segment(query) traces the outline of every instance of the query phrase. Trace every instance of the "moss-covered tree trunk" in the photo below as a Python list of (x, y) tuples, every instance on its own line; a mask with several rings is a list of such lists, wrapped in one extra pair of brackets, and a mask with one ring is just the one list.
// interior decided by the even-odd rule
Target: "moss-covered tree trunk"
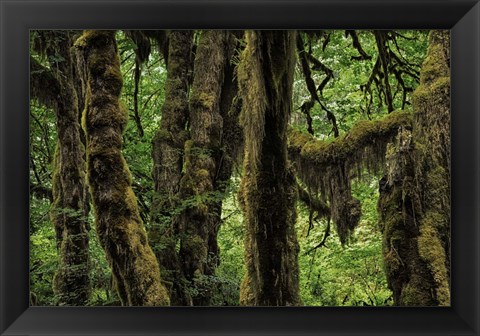
[(223, 121), (220, 112), (220, 100), (226, 60), (226, 48), (227, 33), (223, 31), (215, 31), (211, 30), (201, 32), (200, 38), (194, 63), (194, 75), (190, 100), (190, 129), (191, 139), (185, 142), (184, 174), (181, 180), (179, 195), (185, 207), (179, 217), (180, 223), (181, 237), (180, 254), (185, 276), (197, 290), (198, 294), (193, 299), (194, 305), (208, 305), (212, 294), (210, 286), (206, 285), (205, 276), (211, 274), (208, 264), (209, 234), (211, 230), (211, 210), (214, 202), (215, 180), (218, 168), (215, 159), (220, 151)]
[(248, 31), (246, 35), (247, 45), (243, 53), (238, 72), (239, 87), (242, 100), (242, 111), (241, 120), (244, 131), (245, 143), (244, 174), (241, 184), (240, 196), (246, 229), (245, 248), (245, 259), (247, 271), (241, 286), (240, 301), (241, 305), (283, 306), (300, 304), (299, 287), (298, 244), (295, 231), (297, 190), (294, 176), (287, 158), (287, 125), (291, 110), (293, 77), (295, 61), (295, 33), (284, 31)]
[(184, 143), (189, 138), (186, 128), (188, 117), (189, 76), (192, 69), (192, 55), (193, 31), (172, 31), (169, 35), (169, 46), (167, 70), (167, 78), (165, 90), (165, 102), (162, 108), (162, 117), (160, 126), (154, 137), (152, 154), (154, 165), (153, 175), (156, 193), (152, 203), (152, 226), (150, 236), (153, 247), (162, 269), (162, 278), (170, 284), (171, 305), (192, 305), (191, 298), (187, 290), (182, 268), (176, 246), (179, 237), (178, 222), (176, 214), (176, 210), (179, 205), (178, 195), (182, 173)]
[(420, 85), (414, 93), (413, 107), (414, 111), (413, 131), (405, 130), (398, 135), (396, 143), (388, 147), (387, 154), (387, 173), (380, 183), (380, 197), (378, 205), (380, 216), (380, 226), (383, 232), (383, 251), (388, 283), (394, 294), (395, 305), (414, 305), (419, 306), (450, 305), (450, 110), (449, 31), (431, 31), (427, 57), (422, 67)]
[(131, 175), (122, 153), (122, 133), (126, 125), (128, 116), (119, 99), (123, 84), (115, 36), (115, 31), (85, 31), (75, 44), (85, 76), (86, 97), (83, 118), (83, 124), (86, 134), (87, 149), (88, 179), (94, 207), (96, 230), (115, 278), (120, 298), (123, 305), (146, 306), (169, 305), (168, 293), (161, 282), (158, 262), (148, 242), (147, 235), (140, 216), (136, 198), (131, 187)]
[[(33, 74), (32, 82), (34, 95), (40, 98), (49, 107), (53, 108), (56, 117), (57, 145), (53, 166), (54, 166), (52, 186), (53, 201), (52, 205), (51, 216), (55, 228), (59, 255), (59, 266), (53, 281), (54, 293), (58, 298), (58, 305), (69, 305), (82, 306), (87, 304), (91, 293), (89, 255), (89, 225), (87, 220), (88, 204), (86, 177), (85, 149), (82, 141), (83, 133), (80, 123), (79, 101), (77, 95), (76, 86), (74, 54), (70, 51), (73, 44), (73, 32), (67, 31), (47, 31), (37, 33), (36, 40), (37, 50), (48, 58), (50, 63), (50, 69), (43, 68), (33, 60), (31, 66)], [(42, 81), (38, 82), (38, 74), (34, 72), (44, 72)]]

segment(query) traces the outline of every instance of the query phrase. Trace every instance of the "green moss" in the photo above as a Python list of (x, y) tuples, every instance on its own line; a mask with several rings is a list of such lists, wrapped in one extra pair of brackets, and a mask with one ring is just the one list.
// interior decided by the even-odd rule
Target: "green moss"
[(152, 142), (171, 142), (172, 140), (172, 135), (170, 131), (163, 129), (158, 129), (155, 134)]
[(420, 230), (420, 235), (418, 239), (418, 248), (420, 256), (427, 264), (431, 272), (436, 285), (435, 287), (436, 295), (439, 305), (446, 306), (450, 305), (450, 295), (448, 271), (446, 267), (446, 259), (445, 249), (439, 237), (439, 233), (435, 228), (438, 222), (442, 222), (442, 215), (436, 214), (430, 214), (422, 220), (422, 224)]
[(428, 290), (427, 291), (423, 288), (418, 283), (408, 284), (403, 288), (400, 300), (402, 306), (423, 306), (428, 305), (424, 303), (432, 302), (432, 298)]
[(442, 31), (438, 30), (430, 32), (429, 41), (429, 47), (427, 52), (427, 56), (422, 66), (420, 79), (422, 85), (427, 84), (441, 77), (448, 76), (449, 78), (449, 60), (447, 54), (449, 54), (449, 31)]
[(196, 94), (192, 94), (191, 103), (193, 105), (204, 108), (210, 110), (214, 108), (218, 100), (218, 98), (212, 95), (205, 92), (200, 92)]
[(294, 151), (299, 153), (302, 149), (308, 142), (312, 140), (312, 138), (310, 135), (297, 130), (291, 127), (289, 127), (287, 132), (288, 138), (288, 145), (289, 151)]
[(241, 56), (241, 60), (237, 69), (237, 75), (239, 87), (239, 95), (244, 101), (248, 101), (248, 104), (243, 103), (240, 118), (240, 123), (244, 132), (245, 146), (245, 156), (254, 171), (256, 167), (260, 159), (260, 155), (262, 148), (261, 140), (265, 133), (265, 111), (267, 107), (265, 80), (263, 76), (264, 73), (260, 59), (261, 49), (259, 37), (255, 31), (246, 31), (245, 36), (246, 46)]
[(115, 34), (115, 30), (85, 30), (82, 35), (78, 38), (74, 44), (74, 47), (89, 48), (101, 48), (105, 46), (109, 42), (108, 39), (110, 38), (114, 38)]
[(441, 103), (447, 101), (450, 93), (450, 77), (442, 77), (430, 82), (430, 85), (421, 85), (414, 91), (413, 98), (415, 110), (421, 112), (425, 109), (425, 105), (430, 106), (436, 103)]
[[(445, 212), (449, 212), (444, 208), (449, 207), (449, 177), (446, 172), (444, 168), (440, 166), (436, 166), (435, 168), (428, 173), (426, 180), (425, 200), (430, 206), (435, 211), (441, 212), (443, 216)], [(440, 223), (446, 220), (444, 219), (438, 223)]]
[(397, 111), (391, 113), (380, 120), (372, 121), (362, 121), (358, 123), (346, 134), (332, 141), (321, 141), (293, 129), (289, 129), (289, 152), (298, 153), (301, 147), (300, 155), (306, 162), (310, 162), (319, 169), (323, 166), (329, 166), (352, 159), (365, 160), (370, 159), (364, 155), (367, 147), (377, 144), (391, 141), (400, 127), (406, 127), (411, 128), (412, 122), (411, 112)]
[(423, 65), (421, 75), (421, 84), (414, 93), (414, 110), (417, 123), (414, 131), (416, 152), (416, 159), (418, 163), (416, 170), (416, 183), (423, 186), (419, 193), (419, 203), (416, 207), (419, 219), (418, 252), (433, 280), (431, 288), (439, 305), (450, 305), (449, 257), (450, 213), (450, 177), (449, 173), (450, 155), (450, 110), (449, 32), (447, 31), (433, 31), (430, 35), (430, 45), (427, 57)]
[(384, 235), (383, 249), (388, 282), (394, 293), (394, 300), (397, 305), (429, 306), (436, 305), (446, 306), (450, 304), (449, 257), (448, 253), (449, 239), (450, 194), (449, 167), (450, 158), (449, 101), (450, 83), (448, 66), (449, 52), (448, 33), (440, 31), (432, 31), (430, 35), (430, 47), (421, 72), (421, 84), (414, 93), (413, 105), (414, 115), (413, 129), (410, 136), (404, 136), (401, 131), (395, 144), (387, 146), (387, 177), (380, 189), (379, 209), (381, 220), (381, 228)]
[(248, 276), (248, 274), (244, 276), (240, 285), (240, 295), (239, 304), (242, 306), (254, 306), (255, 304), (255, 298), (253, 290), (253, 285), (250, 276)]
[(187, 249), (191, 251), (196, 251), (196, 258), (200, 261), (206, 261), (207, 255), (207, 247), (206, 247), (204, 239), (198, 235), (189, 235), (186, 239), (182, 240), (182, 244), (183, 244), (185, 249)]

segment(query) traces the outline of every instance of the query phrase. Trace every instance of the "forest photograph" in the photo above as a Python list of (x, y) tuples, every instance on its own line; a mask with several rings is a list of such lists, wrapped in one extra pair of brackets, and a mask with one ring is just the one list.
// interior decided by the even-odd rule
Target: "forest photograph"
[(30, 30), (30, 49), (30, 197), (30, 306), (450, 306), (451, 175), (450, 82), (450, 31), (444, 30)]

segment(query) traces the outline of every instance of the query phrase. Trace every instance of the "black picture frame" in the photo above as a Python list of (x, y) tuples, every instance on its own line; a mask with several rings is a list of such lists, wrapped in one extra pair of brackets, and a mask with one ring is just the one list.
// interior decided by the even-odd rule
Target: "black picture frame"
[[(479, 335), (480, 271), (479, 201), (480, 131), (480, 5), (478, 0), (407, 0), (403, 1), (359, 0), (242, 0), (174, 0), (104, 0), (96, 1), (48, 0), (0, 0), (1, 45), (0, 78), (0, 323), (0, 335), (239, 335), (394, 335)], [(374, 29), (388, 28), (403, 29), (451, 29), (452, 55), (451, 81), (452, 85), (452, 306), (443, 308), (369, 307), (284, 307), (280, 308), (252, 307), (160, 307), (156, 308), (138, 307), (29, 307), (28, 293), (29, 285), (29, 158), (29, 68), (28, 35), (30, 29), (80, 29), (85, 28), (124, 29), (170, 29), (175, 28), (250, 29)]]

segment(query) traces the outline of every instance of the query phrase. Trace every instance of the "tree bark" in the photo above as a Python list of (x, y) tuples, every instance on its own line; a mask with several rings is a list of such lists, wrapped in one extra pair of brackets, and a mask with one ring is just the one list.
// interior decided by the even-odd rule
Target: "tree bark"
[(242, 111), (241, 120), (244, 131), (245, 144), (244, 173), (241, 184), (240, 197), (246, 227), (245, 250), (246, 274), (241, 286), (240, 301), (241, 305), (280, 306), (300, 304), (299, 287), (298, 244), (295, 231), (297, 190), (294, 175), (287, 158), (287, 123), (291, 112), (293, 79), (295, 60), (295, 32), (279, 31), (247, 31), (246, 36), (247, 43), (238, 71), (239, 88), (242, 99)]
[[(206, 275), (214, 275), (216, 269), (220, 263), (220, 250), (218, 244), (218, 235), (222, 222), (221, 217), (223, 204), (223, 200), (228, 189), (235, 165), (240, 160), (243, 141), (243, 133), (239, 121), (239, 116), (241, 109), (241, 101), (238, 96), (238, 85), (235, 74), (236, 65), (232, 62), (234, 56), (240, 46), (236, 38), (242, 38), (238, 31), (227, 32), (226, 49), (226, 59), (224, 71), (224, 76), (219, 105), (223, 125), (222, 130), (221, 144), (219, 149), (214, 156), (216, 168), (216, 172), (214, 180), (214, 190), (215, 200), (210, 207), (210, 225), (208, 237), (208, 255), (206, 271)], [(215, 291), (221, 290), (221, 286), (211, 286), (210, 291), (211, 295), (215, 295)]]
[(420, 85), (414, 93), (413, 102), (414, 116), (413, 131), (400, 134), (395, 145), (390, 147), (387, 153), (387, 174), (381, 181), (378, 207), (380, 215), (380, 224), (383, 234), (383, 251), (388, 283), (394, 294), (395, 305), (437, 306), (450, 306), (450, 98), (449, 43), (450, 39), (448, 31), (431, 31), (429, 39), (429, 48), (421, 72)]
[(192, 300), (189, 294), (180, 259), (176, 249), (176, 245), (179, 239), (178, 220), (176, 210), (180, 203), (178, 196), (183, 164), (183, 151), (184, 143), (188, 139), (187, 124), (189, 111), (188, 107), (189, 85), (189, 78), (192, 66), (193, 31), (172, 31), (169, 35), (169, 51), (167, 69), (167, 78), (165, 90), (165, 102), (162, 108), (162, 117), (160, 126), (152, 142), (152, 154), (154, 165), (153, 175), (156, 193), (152, 202), (152, 228), (150, 232), (151, 242), (158, 260), (162, 268), (162, 277), (171, 284), (170, 295), (172, 305), (192, 305)]
[(95, 222), (98, 236), (112, 270), (122, 304), (136, 306), (148, 306), (169, 305), (168, 293), (161, 282), (159, 265), (151, 248), (140, 216), (136, 198), (131, 186), (132, 177), (122, 153), (122, 133), (126, 125), (128, 116), (119, 99), (123, 84), (115, 36), (115, 31), (85, 31), (75, 44), (84, 71), (86, 92), (85, 109), (83, 117), (83, 126), (86, 132), (87, 148), (88, 179), (95, 212)]

